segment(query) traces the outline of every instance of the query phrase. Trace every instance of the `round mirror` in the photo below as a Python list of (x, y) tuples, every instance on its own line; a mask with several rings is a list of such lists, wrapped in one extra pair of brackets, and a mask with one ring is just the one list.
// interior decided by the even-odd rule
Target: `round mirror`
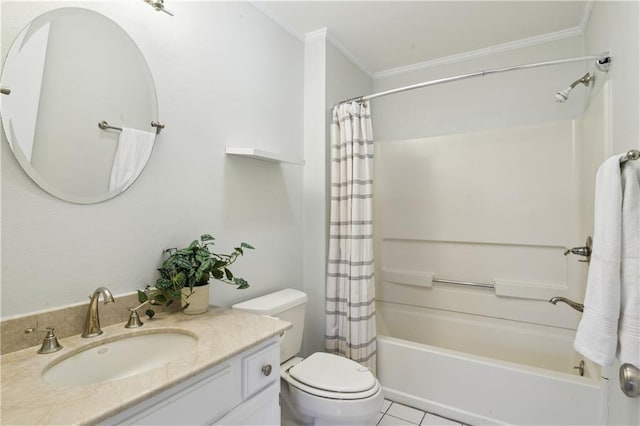
[(111, 198), (125, 191), (141, 173), (150, 156), (156, 134), (157, 100), (152, 76), (143, 56), (135, 43), (121, 27), (97, 12), (79, 8), (62, 8), (43, 14), (32, 21), (18, 36), (11, 46), (2, 71), (0, 86), (10, 90), (10, 95), (2, 94), (2, 122), (6, 138), (16, 158), (24, 170), (42, 189), (59, 198), (76, 203), (97, 203)]

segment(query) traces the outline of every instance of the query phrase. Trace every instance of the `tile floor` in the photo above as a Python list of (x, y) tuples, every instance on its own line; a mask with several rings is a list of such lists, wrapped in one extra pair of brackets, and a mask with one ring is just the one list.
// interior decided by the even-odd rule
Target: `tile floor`
[(385, 399), (384, 406), (379, 414), (377, 426), (413, 426), (417, 425), (424, 426), (465, 426), (458, 422), (429, 413), (395, 402)]

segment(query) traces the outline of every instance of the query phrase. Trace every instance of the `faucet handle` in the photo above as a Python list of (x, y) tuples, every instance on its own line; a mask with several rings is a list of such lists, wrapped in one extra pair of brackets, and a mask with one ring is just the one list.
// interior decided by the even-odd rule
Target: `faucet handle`
[(587, 238), (584, 246), (569, 248), (563, 253), (566, 257), (569, 253), (584, 257), (586, 259), (580, 259), (578, 262), (589, 263), (591, 258), (593, 241), (591, 236), (587, 237)]
[(141, 321), (139, 316), (136, 310), (136, 308), (128, 308), (130, 312), (130, 315), (127, 323), (124, 328), (136, 328), (141, 327), (144, 323)]
[(144, 324), (140, 319), (139, 314), (138, 316), (137, 310), (149, 302), (147, 300), (136, 307), (129, 307), (128, 310), (130, 311), (130, 315), (127, 323), (124, 328), (135, 328), (140, 327)]
[(45, 332), (47, 333), (44, 338), (41, 347), (37, 352), (40, 354), (47, 354), (56, 352), (62, 349), (64, 347), (58, 342), (54, 327), (47, 327), (44, 329), (28, 328), (24, 330), (26, 334), (37, 332)]
[(28, 334), (36, 332), (46, 332), (48, 338), (51, 334), (55, 335), (55, 328), (51, 327), (47, 327), (44, 329), (40, 329), (32, 327), (29, 327), (24, 330), (24, 334)]

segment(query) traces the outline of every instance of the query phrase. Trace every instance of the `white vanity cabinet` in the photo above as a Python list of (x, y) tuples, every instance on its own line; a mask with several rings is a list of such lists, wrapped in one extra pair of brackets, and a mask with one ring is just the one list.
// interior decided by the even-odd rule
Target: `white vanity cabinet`
[(280, 353), (280, 338), (276, 336), (229, 359), (192, 378), (124, 411), (102, 423), (108, 425), (273, 425), (280, 425), (279, 393), (280, 387), (279, 367)]

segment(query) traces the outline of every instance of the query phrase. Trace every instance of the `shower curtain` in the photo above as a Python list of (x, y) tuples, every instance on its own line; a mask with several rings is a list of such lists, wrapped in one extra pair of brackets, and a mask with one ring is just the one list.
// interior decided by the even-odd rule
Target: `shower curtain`
[(333, 118), (331, 126), (331, 205), (326, 295), (326, 322), (325, 343), (327, 352), (338, 354), (359, 362), (375, 372), (376, 360), (376, 343), (372, 208), (373, 160), (373, 138), (369, 103), (352, 102), (339, 105), (333, 108)]

